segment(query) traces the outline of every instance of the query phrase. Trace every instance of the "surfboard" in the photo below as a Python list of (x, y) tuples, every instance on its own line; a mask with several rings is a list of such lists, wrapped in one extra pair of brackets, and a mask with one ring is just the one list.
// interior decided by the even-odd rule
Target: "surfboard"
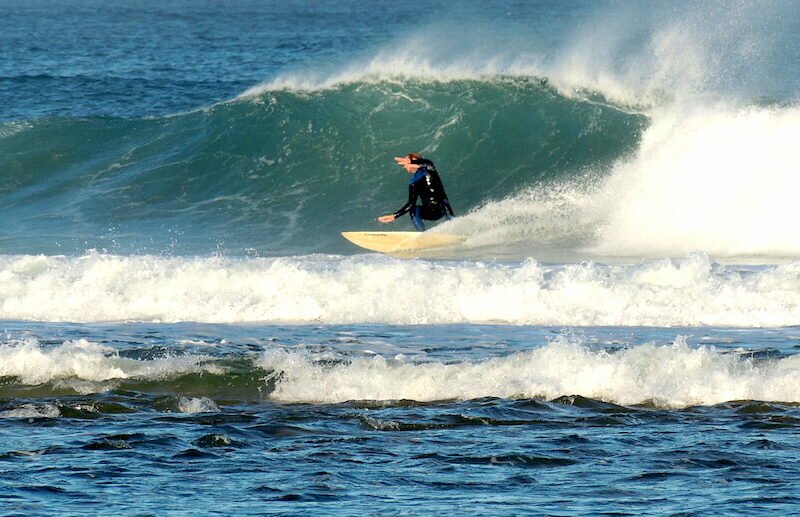
[(354, 244), (363, 248), (377, 252), (391, 254), (396, 253), (421, 251), (452, 246), (464, 241), (466, 237), (450, 234), (419, 232), (384, 232), (368, 231), (366, 232), (342, 232), (342, 236)]

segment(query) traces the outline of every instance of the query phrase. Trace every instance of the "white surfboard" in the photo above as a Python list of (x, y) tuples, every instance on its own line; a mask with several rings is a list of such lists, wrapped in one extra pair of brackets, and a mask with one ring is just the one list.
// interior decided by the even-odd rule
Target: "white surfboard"
[(454, 246), (464, 241), (465, 237), (459, 235), (423, 232), (383, 232), (369, 231), (367, 232), (342, 232), (343, 237), (360, 247), (377, 252), (391, 254), (421, 251)]

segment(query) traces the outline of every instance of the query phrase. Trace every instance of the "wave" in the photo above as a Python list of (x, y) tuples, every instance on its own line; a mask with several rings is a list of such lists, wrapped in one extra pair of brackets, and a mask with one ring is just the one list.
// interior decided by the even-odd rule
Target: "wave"
[(301, 257), (240, 259), (218, 257), (194, 258), (89, 254), (81, 257), (0, 256), (0, 320), (93, 322), (124, 321), (245, 323), (388, 323), (392, 324), (483, 323), (588, 326), (685, 326), (704, 325), (746, 327), (792, 326), (800, 322), (800, 264), (751, 267), (725, 266), (713, 262), (708, 256), (697, 254), (681, 260), (658, 260), (631, 264), (603, 265), (590, 262), (572, 265), (546, 265), (530, 260), (520, 263), (399, 260), (373, 255), (347, 257), (322, 255)]
[[(794, 106), (710, 106), (658, 109), (646, 117), (594, 99), (563, 98), (545, 80), (505, 78), (437, 83), (413, 81), (352, 84), (318, 92), (268, 91), (251, 100), (222, 104), (207, 110), (160, 119), (58, 119), (4, 125), (0, 130), (0, 163), (6, 179), (0, 198), (4, 217), (18, 222), (0, 238), (6, 253), (74, 253), (95, 248), (115, 253), (208, 254), (213, 253), (273, 255), (356, 252), (338, 236), (339, 231), (385, 229), (374, 217), (396, 209), (405, 199), (404, 173), (392, 165), (391, 157), (414, 148), (436, 158), (459, 217), (447, 230), (469, 236), (470, 247), (461, 251), (460, 257), (550, 258), (557, 251), (568, 257), (616, 256), (639, 257), (682, 256), (695, 250), (719, 257), (800, 257), (800, 238), (795, 230), (792, 194), (797, 191), (800, 157), (788, 143), (800, 137), (800, 109)], [(392, 229), (408, 229), (411, 223), (401, 220)]]
[(118, 356), (113, 348), (84, 340), (68, 341), (55, 348), (43, 348), (35, 338), (22, 341), (13, 342), (2, 346), (2, 354), (3, 360), (0, 366), (0, 377), (14, 377), (22, 384), (35, 385), (56, 381), (64, 381), (74, 391), (92, 393), (106, 381), (134, 378), (146, 378), (150, 380), (170, 378), (189, 373), (220, 373), (222, 368), (208, 363), (210, 358), (202, 356), (174, 356), (142, 361)]
[[(526, 32), (514, 23), (488, 31), (479, 24), (432, 22), (337, 69), (289, 71), (246, 93), (245, 97), (278, 90), (312, 93), (361, 84), (424, 82), (432, 88), (464, 81), (490, 82), (499, 77), (523, 79), (543, 78), (562, 98), (608, 106), (631, 114), (642, 113), (639, 127), (624, 137), (636, 148), (616, 149), (611, 167), (606, 160), (559, 167), (561, 173), (541, 181), (520, 181), (517, 190), (501, 199), (491, 194), (454, 229), (483, 240), (482, 253), (491, 256), (543, 256), (542, 249), (569, 249), (583, 253), (618, 256), (679, 256), (695, 250), (723, 257), (800, 257), (800, 243), (791, 223), (796, 219), (789, 196), (797, 190), (796, 174), (800, 160), (787, 142), (800, 136), (797, 96), (798, 77), (785, 60), (797, 47), (793, 29), (798, 15), (791, 3), (776, 2), (766, 6), (739, 1), (723, 6), (709, 2), (636, 6), (600, 5), (585, 12), (585, 20), (563, 30), (566, 37), (543, 48), (536, 41), (544, 38), (534, 22)], [(543, 153), (520, 145), (534, 160), (525, 166), (532, 173)], [(457, 45), (441, 44), (442, 34), (450, 34)], [(570, 155), (584, 151), (573, 147)]]
[[(430, 13), (393, 38), (387, 35), (361, 53), (321, 62), (300, 58), (297, 70), (275, 69), (268, 81), (233, 99), (187, 113), (152, 118), (58, 117), (0, 123), (0, 209), (6, 221), (15, 221), (0, 238), (3, 253), (81, 253), (90, 248), (119, 253), (201, 255), (218, 251), (236, 254), (279, 255), (356, 252), (337, 236), (341, 230), (380, 228), (374, 217), (402, 205), (405, 179), (390, 157), (419, 150), (436, 160), (462, 222), (455, 229), (483, 242), (472, 256), (525, 258), (553, 250), (570, 250), (574, 255), (679, 256), (694, 250), (721, 256), (799, 257), (800, 245), (790, 223), (796, 218), (788, 193), (796, 191), (795, 171), (800, 160), (790, 144), (800, 133), (797, 98), (799, 76), (790, 64), (797, 50), (797, 10), (791, 2), (772, 2), (768, 5), (737, 1), (722, 6), (714, 2), (629, 5), (602, 3), (543, 14), (537, 8), (519, 9), (520, 19), (498, 18), (498, 8), (475, 5), (455, 13)], [(408, 229), (407, 220), (393, 228)]]
[(662, 407), (684, 407), (694, 405), (712, 405), (735, 400), (752, 400), (796, 402), (800, 399), (800, 384), (796, 380), (800, 362), (795, 355), (766, 364), (756, 364), (751, 359), (733, 354), (725, 354), (708, 347), (691, 348), (683, 337), (678, 337), (674, 344), (666, 346), (644, 345), (613, 353), (591, 350), (562, 338), (534, 350), (478, 362), (412, 364), (380, 357), (361, 358), (334, 365), (317, 363), (302, 354), (281, 351), (264, 354), (258, 365), (280, 373), (272, 397), (286, 402), (342, 402), (350, 400), (462, 400), (486, 397), (554, 399), (561, 396), (576, 395), (625, 405), (647, 403)]
[[(267, 399), (283, 403), (340, 403), (350, 401), (417, 401), (466, 400), (490, 397), (509, 399), (554, 399), (577, 396), (624, 405), (642, 404), (673, 408), (747, 400), (800, 403), (799, 356), (757, 357), (746, 351), (724, 352), (709, 346), (690, 346), (685, 337), (679, 336), (671, 345), (646, 344), (616, 349), (600, 349), (559, 336), (549, 343), (509, 355), (470, 361), (446, 362), (414, 362), (402, 357), (340, 355), (330, 351), (318, 353), (277, 347), (235, 359), (192, 356), (125, 358), (108, 348), (84, 340), (69, 341), (55, 347), (42, 345), (33, 340), (0, 344), (0, 374), (3, 394), (18, 388), (30, 394), (37, 384), (42, 393), (59, 394), (79, 393), (87, 394), (118, 390), (170, 397), (157, 403), (167, 410), (185, 413), (219, 412), (218, 399), (233, 401)], [(63, 413), (56, 404), (26, 405), (0, 412), (0, 418), (57, 418)], [(125, 409), (109, 403), (106, 411), (117, 412)], [(98, 411), (87, 406), (68, 411)]]
[(591, 167), (608, 167), (620, 156), (633, 151), (645, 118), (601, 103), (565, 98), (540, 79), (496, 77), (489, 80), (468, 80), (436, 84), (422, 81), (356, 83), (318, 92), (267, 91), (254, 98), (220, 104), (205, 110), (156, 119), (75, 118), (29, 121), (26, 127), (6, 124), (0, 132), (0, 164), (5, 180), (0, 196), (4, 216), (20, 223), (2, 237), (3, 249), (26, 253), (79, 252), (91, 247), (122, 253), (140, 252), (207, 253), (222, 249), (236, 254), (252, 250), (272, 255), (318, 252), (344, 252), (350, 249), (337, 235), (341, 230), (379, 228), (375, 216), (397, 209), (404, 202), (406, 178), (390, 158), (410, 151), (422, 151), (436, 159), (455, 207), (462, 215), (492, 199), (500, 200), (530, 185), (551, 183)]
[[(405, 177), (390, 157), (419, 150), (436, 160), (460, 219), (447, 226), (471, 239), (460, 258), (548, 258), (557, 253), (575, 260), (597, 257), (674, 257), (697, 251), (720, 257), (798, 258), (800, 249), (791, 194), (797, 191), (800, 159), (789, 144), (800, 136), (796, 75), (780, 65), (796, 40), (787, 28), (797, 16), (790, 3), (775, 2), (768, 7), (739, 2), (724, 7), (703, 2), (678, 8), (601, 6), (579, 10), (586, 19), (552, 42), (552, 29), (534, 24), (531, 35), (518, 23), (500, 31), (473, 26), (468, 17), (458, 23), (430, 20), (406, 34), (343, 64), (285, 71), (236, 98), (187, 113), (151, 118), (68, 117), (0, 123), (0, 209), (6, 220), (17, 222), (0, 237), (3, 253), (80, 254), (91, 248), (118, 254), (202, 255), (212, 253), (270, 256), (357, 252), (339, 237), (339, 231), (384, 229), (374, 217), (398, 208), (405, 198)], [(470, 33), (448, 45), (445, 35)], [(534, 36), (540, 32), (551, 42), (541, 47)], [(400, 221), (392, 229), (410, 229), (409, 221)]]

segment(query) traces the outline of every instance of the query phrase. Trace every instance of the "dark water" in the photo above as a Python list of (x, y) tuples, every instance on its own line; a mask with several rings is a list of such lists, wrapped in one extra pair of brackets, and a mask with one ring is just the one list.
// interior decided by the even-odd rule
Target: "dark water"
[[(0, 515), (488, 514), (493, 515), (788, 515), (798, 513), (800, 393), (800, 237), (796, 230), (800, 131), (799, 12), (794, 2), (705, 2), (649, 3), (521, 1), (482, 2), (137, 1), (121, 3), (0, 0), (0, 320)], [(458, 217), (432, 230), (463, 236), (460, 246), (407, 260), (364, 253), (339, 237), (339, 231), (384, 229), (374, 218), (403, 205), (407, 178), (391, 158), (415, 150), (436, 161)], [(408, 220), (388, 228), (408, 231)]]
[[(39, 384), (4, 374), (0, 391), (4, 514), (145, 514), (210, 512), (215, 514), (362, 513), (423, 514), (454, 511), (500, 514), (714, 514), (791, 513), (798, 503), (793, 481), (798, 474), (798, 403), (743, 400), (722, 402), (726, 391), (753, 380), (769, 383), (768, 370), (795, 364), (800, 335), (789, 329), (738, 331), (719, 329), (589, 328), (578, 331), (537, 327), (260, 326), (162, 325), (35, 325), (8, 325), (7, 335), (27, 336), (27, 354), (41, 353), (38, 366), (17, 347), (16, 366), (44, 383)], [(615, 357), (632, 369), (633, 378), (662, 365), (629, 355), (649, 343), (657, 350), (671, 349), (689, 365), (705, 353), (705, 367), (670, 386), (657, 376), (638, 379), (661, 399), (621, 405), (611, 400), (636, 398), (624, 368), (608, 369)], [(561, 397), (531, 396), (539, 389), (557, 393), (562, 388), (550, 373), (562, 369), (582, 370), (586, 387), (595, 383), (597, 399), (571, 392), (569, 386)], [(471, 368), (477, 392), (464, 401), (459, 374)], [(504, 383), (526, 384), (530, 391), (499, 397)], [(269, 365), (276, 350), (291, 355), (279, 368)], [(782, 382), (797, 397), (795, 369)], [(350, 387), (356, 400), (335, 402), (341, 390)], [(72, 340), (86, 339), (108, 348), (100, 352)], [(110, 363), (122, 371), (102, 379)], [(523, 354), (547, 352), (528, 364)], [(686, 332), (689, 347), (674, 338)], [(694, 392), (696, 405), (680, 399)], [(397, 399), (374, 396), (382, 392), (397, 394)], [(10, 347), (5, 345), (3, 361), (8, 365)], [(731, 384), (714, 381), (731, 374)], [(373, 362), (383, 356), (389, 368)], [(508, 361), (499, 370), (492, 361)]]

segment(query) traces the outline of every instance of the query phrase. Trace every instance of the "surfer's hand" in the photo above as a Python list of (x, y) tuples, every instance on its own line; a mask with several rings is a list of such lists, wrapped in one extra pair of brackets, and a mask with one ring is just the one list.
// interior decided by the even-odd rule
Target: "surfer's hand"
[(395, 157), (394, 159), (397, 163), (398, 165), (403, 166), (409, 163), (410, 163), (410, 161), (408, 157)]
[(388, 223), (392, 222), (396, 219), (395, 215), (391, 214), (387, 214), (389, 215), (384, 215), (377, 218), (378, 221), (382, 223)]

